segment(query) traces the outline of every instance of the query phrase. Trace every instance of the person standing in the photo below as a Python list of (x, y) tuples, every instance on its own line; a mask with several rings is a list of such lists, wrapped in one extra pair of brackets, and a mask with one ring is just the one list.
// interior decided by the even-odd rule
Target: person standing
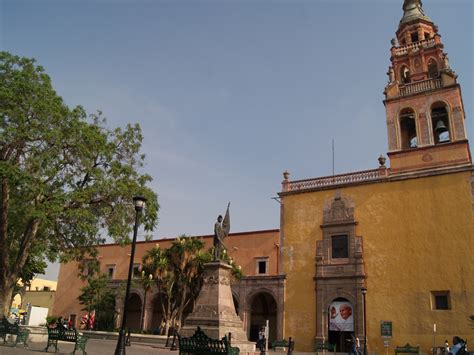
[(450, 350), (449, 343), (447, 339), (445, 341), (445, 353), (446, 355), (449, 354)]
[(461, 354), (461, 350), (464, 348), (465, 342), (458, 336), (454, 336), (453, 339), (453, 345), (451, 349), (450, 354), (454, 355), (459, 354)]
[(262, 326), (260, 329), (258, 337), (258, 346), (262, 354), (263, 353), (265, 352), (265, 340), (266, 342), (265, 335), (265, 327)]

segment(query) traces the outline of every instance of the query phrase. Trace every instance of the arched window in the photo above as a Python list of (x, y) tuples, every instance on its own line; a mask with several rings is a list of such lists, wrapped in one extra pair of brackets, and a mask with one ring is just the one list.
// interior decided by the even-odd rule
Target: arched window
[(402, 65), (400, 72), (401, 82), (404, 84), (410, 83), (410, 72), (408, 67), (404, 65), (403, 67)]
[(439, 76), (438, 68), (437, 63), (433, 58), (430, 58), (428, 62), (428, 72), (429, 78), (435, 78)]
[(415, 115), (414, 111), (409, 108), (405, 108), (407, 109), (402, 110), (400, 114), (400, 121), (401, 143), (401, 148), (404, 149), (416, 148), (418, 146), (416, 130)]
[(448, 110), (446, 104), (442, 102), (438, 102), (433, 104), (431, 108), (431, 116), (433, 131), (434, 143), (437, 144), (451, 141), (450, 135), (449, 124), (449, 119)]

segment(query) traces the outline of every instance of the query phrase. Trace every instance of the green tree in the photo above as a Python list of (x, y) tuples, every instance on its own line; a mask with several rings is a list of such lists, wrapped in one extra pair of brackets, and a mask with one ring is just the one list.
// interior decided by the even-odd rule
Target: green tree
[[(194, 238), (183, 235), (173, 241), (170, 247), (166, 249), (161, 249), (159, 245), (147, 252), (143, 258), (142, 263), (145, 274), (152, 274), (157, 285), (160, 295), (159, 299), (165, 324), (164, 332), (166, 333), (171, 325), (175, 324), (182, 325), (183, 315), (183, 311), (189, 304), (193, 304), (199, 294), (202, 284), (202, 276), (204, 269), (204, 264), (212, 260), (213, 250), (204, 251), (204, 242), (198, 238)], [(232, 267), (232, 275), (236, 278), (240, 278), (242, 275), (240, 268), (226, 253), (223, 253), (223, 260), (229, 263)]]
[(141, 219), (146, 231), (151, 231), (157, 223), (158, 202), (156, 194), (148, 187), (151, 177), (141, 172), (144, 156), (140, 152), (142, 137), (140, 125), (128, 125), (124, 128), (108, 129), (101, 113), (88, 116), (81, 106), (70, 109), (54, 91), (49, 77), (41, 66), (36, 65), (35, 60), (12, 55), (6, 52), (0, 52), (0, 309), (3, 314), (7, 314), (13, 289), (18, 280), (26, 276), (29, 263), (47, 259), (65, 261), (73, 259), (80, 260), (84, 254), (94, 255), (94, 246), (103, 242), (100, 232), (104, 232), (119, 243), (128, 243), (134, 219), (133, 195), (141, 194), (148, 199), (147, 207)]
[[(109, 284), (110, 279), (105, 273), (97, 276), (89, 277), (87, 285), (81, 288), (81, 293), (78, 299), (80, 304), (84, 306), (83, 310), (87, 311), (90, 318), (92, 312), (95, 312), (95, 322), (94, 329), (101, 330), (113, 330), (115, 317), (115, 293), (110, 289)], [(89, 324), (87, 324), (87, 329), (89, 329)]]

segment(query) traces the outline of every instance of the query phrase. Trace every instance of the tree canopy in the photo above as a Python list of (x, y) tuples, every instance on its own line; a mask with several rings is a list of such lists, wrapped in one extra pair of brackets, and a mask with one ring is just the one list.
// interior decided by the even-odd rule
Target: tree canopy
[(141, 221), (146, 231), (152, 231), (157, 222), (158, 203), (156, 194), (148, 187), (152, 177), (142, 172), (144, 156), (139, 152), (143, 138), (139, 124), (112, 129), (106, 127), (106, 121), (100, 112), (89, 116), (80, 105), (70, 109), (54, 90), (50, 78), (34, 59), (18, 57), (6, 52), (0, 52), (0, 297), (0, 308), (5, 315), (8, 311), (9, 303), (13, 287), (20, 277), (28, 278), (40, 261), (48, 260), (79, 258), (85, 253), (93, 253), (93, 248), (104, 241), (102, 234), (106, 234), (119, 243), (127, 242), (133, 227), (134, 213), (132, 196), (142, 195), (149, 200)]
[[(159, 244), (147, 251), (142, 260), (142, 268), (145, 275), (152, 275), (158, 289), (160, 295), (159, 300), (165, 325), (164, 334), (166, 334), (170, 326), (174, 325), (181, 326), (183, 318), (183, 311), (189, 304), (193, 304), (199, 294), (202, 284), (202, 276), (205, 263), (212, 261), (213, 253), (212, 249), (207, 251), (204, 249), (205, 245), (202, 239), (183, 235), (173, 241), (170, 247), (166, 249), (160, 248)], [(232, 276), (239, 280), (242, 276), (241, 268), (224, 252), (222, 255), (222, 260), (229, 263), (232, 268)]]

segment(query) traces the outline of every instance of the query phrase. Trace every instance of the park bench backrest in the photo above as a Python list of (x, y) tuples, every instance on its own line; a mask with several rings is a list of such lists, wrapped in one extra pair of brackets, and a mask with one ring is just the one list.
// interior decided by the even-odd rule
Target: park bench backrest
[(276, 340), (272, 342), (272, 346), (275, 347), (288, 347), (289, 344), (287, 340), (285, 339), (281, 339), (283, 340)]
[(17, 334), (19, 329), (19, 327), (17, 323), (13, 324), (8, 321), (5, 316), (4, 316), (1, 321), (0, 326), (2, 329), (2, 333)]
[(419, 354), (419, 347), (413, 347), (408, 343), (404, 346), (397, 346), (395, 349), (395, 354), (404, 353), (414, 353)]
[(227, 336), (225, 336), (220, 340), (210, 338), (201, 330), (199, 326), (193, 336), (187, 338), (179, 336), (179, 344), (180, 354), (229, 354), (229, 350), (230, 346)]
[(60, 340), (72, 342), (76, 342), (77, 340), (77, 330), (73, 329), (69, 330), (65, 329), (52, 328), (48, 328), (48, 338), (51, 340)]
[(318, 351), (327, 350), (335, 352), (335, 344), (327, 343), (329, 342), (325, 342), (323, 343), (316, 343), (315, 350)]

